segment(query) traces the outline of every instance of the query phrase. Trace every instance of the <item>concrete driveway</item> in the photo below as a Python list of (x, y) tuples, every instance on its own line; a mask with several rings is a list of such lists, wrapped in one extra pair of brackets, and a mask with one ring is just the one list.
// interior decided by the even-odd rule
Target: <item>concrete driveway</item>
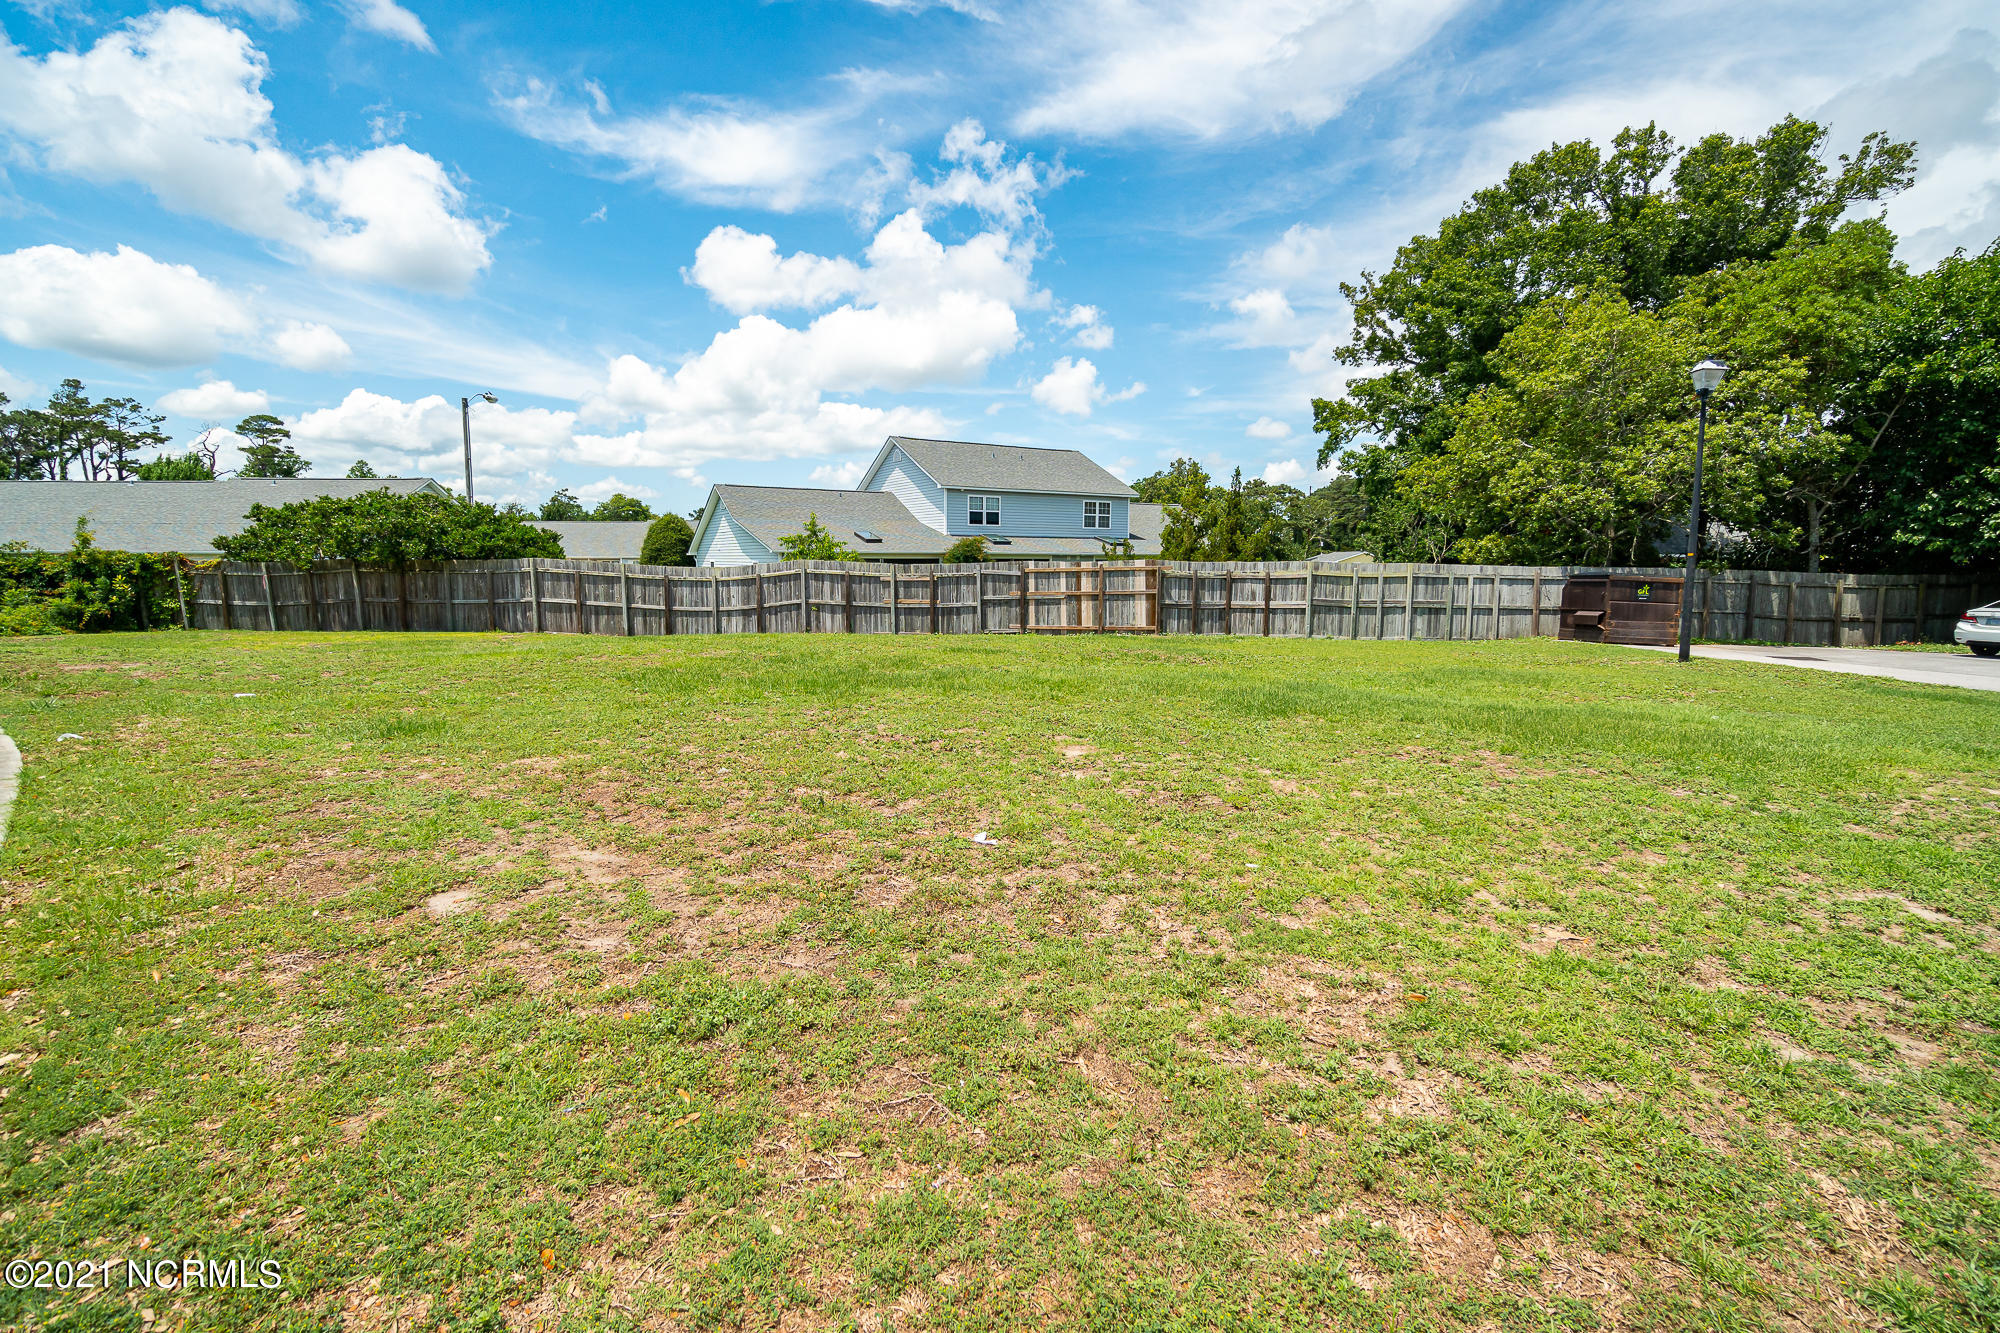
[[(1963, 648), (1952, 654), (1860, 648), (1796, 647), (1769, 647), (1749, 645), (1696, 645), (1692, 651), (1699, 657), (1796, 667), (2000, 692), (2000, 659), (1976, 658)], [(1654, 651), (1674, 652), (1669, 648)]]

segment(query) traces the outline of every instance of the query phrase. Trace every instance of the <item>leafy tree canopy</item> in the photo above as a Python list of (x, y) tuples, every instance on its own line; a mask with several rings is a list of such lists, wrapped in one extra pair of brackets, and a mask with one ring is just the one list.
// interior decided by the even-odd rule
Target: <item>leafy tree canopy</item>
[(542, 504), (538, 517), (544, 521), (584, 521), (590, 517), (589, 511), (565, 488), (559, 489)]
[(346, 471), (345, 476), (351, 479), (374, 479), (379, 476), (369, 463), (364, 459), (356, 459)]
[(318, 559), (341, 559), (399, 568), (414, 561), (462, 559), (503, 559), (563, 556), (560, 540), (554, 534), (533, 525), (522, 511), (509, 512), (435, 493), (399, 494), (373, 489), (354, 496), (319, 498), (277, 506), (255, 505), (249, 513), (250, 524), (241, 534), (216, 538), (215, 549), (229, 559), (302, 563)]
[(289, 443), (291, 433), (280, 418), (267, 414), (256, 414), (239, 421), (234, 432), (251, 442), (241, 447), (245, 462), (236, 475), (247, 478), (297, 478), (310, 470), (310, 461), (299, 455)]
[(212, 462), (197, 451), (191, 451), (183, 455), (164, 454), (138, 465), (135, 475), (141, 480), (157, 481), (178, 480), (214, 480)]
[(810, 560), (843, 561), (855, 559), (854, 552), (840, 541), (818, 521), (816, 513), (809, 512), (808, 519), (800, 532), (780, 539), (780, 554), (786, 560)]
[(615, 492), (596, 506), (589, 514), (589, 518), (600, 521), (645, 521), (654, 517), (651, 511), (641, 500)]
[(693, 538), (693, 528), (687, 519), (678, 514), (666, 513), (653, 520), (644, 539), (640, 557), (641, 563), (660, 566), (691, 566), (690, 548)]
[(5, 395), (0, 395), (0, 475), (12, 479), (47, 479), (124, 480), (137, 474), (139, 451), (165, 446), (167, 438), (159, 429), (164, 419), (133, 398), (91, 399), (80, 379), (65, 379), (43, 408), (13, 407)]

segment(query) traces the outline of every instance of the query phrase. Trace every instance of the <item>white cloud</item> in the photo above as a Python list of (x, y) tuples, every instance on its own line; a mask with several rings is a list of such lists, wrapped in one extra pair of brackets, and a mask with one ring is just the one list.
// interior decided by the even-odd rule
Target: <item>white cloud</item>
[[(359, 455), (399, 475), (435, 475), (444, 480), (462, 475), (460, 405), (436, 394), (408, 402), (357, 387), (335, 406), (309, 411), (290, 421), (293, 446), (314, 461), (316, 471), (341, 470)], [(515, 409), (505, 405), (480, 407), (472, 421), (476, 478), (516, 478), (545, 472), (554, 461), (574, 460), (576, 413), (538, 408)]]
[(256, 321), (245, 303), (188, 266), (163, 263), (123, 245), (115, 253), (83, 252), (46, 244), (0, 255), (0, 335), (21, 346), (54, 349), (137, 366), (195, 365), (213, 359), (227, 344), (252, 334)]
[(1267, 440), (1283, 440), (1292, 434), (1292, 427), (1287, 423), (1268, 416), (1262, 416), (1248, 426), (1245, 433), (1249, 438)]
[(1088, 350), (1106, 350), (1114, 343), (1114, 328), (1102, 320), (1102, 313), (1096, 306), (1076, 304), (1063, 313), (1060, 321), (1063, 326), (1075, 330), (1070, 341)]
[(353, 26), (399, 41), (434, 54), (437, 48), (421, 20), (412, 12), (393, 0), (343, 0), (342, 6)]
[(908, 188), (910, 203), (927, 213), (938, 208), (969, 207), (991, 221), (1015, 231), (1038, 215), (1034, 200), (1037, 195), (1064, 183), (1074, 175), (1061, 165), (1043, 166), (1031, 155), (1009, 156), (1005, 142), (988, 139), (979, 120), (960, 120), (949, 129), (940, 148), (940, 159), (957, 165), (928, 182), (913, 182)]
[(262, 391), (239, 389), (229, 380), (211, 380), (197, 387), (170, 391), (155, 403), (158, 410), (178, 416), (206, 420), (237, 420), (249, 415), (268, 412), (270, 405), (268, 395)]
[(1299, 461), (1287, 459), (1267, 464), (1262, 473), (1262, 479), (1269, 484), (1297, 485), (1305, 481), (1309, 475), (1306, 468)]
[(780, 258), (774, 237), (750, 233), (734, 226), (720, 226), (711, 231), (698, 246), (693, 267), (682, 271), (683, 280), (705, 289), (718, 304), (735, 314), (789, 307), (813, 309), (860, 290), (864, 282), (858, 265), (844, 258), (828, 258), (802, 253)]
[(1088, 416), (1097, 404), (1130, 400), (1142, 394), (1147, 386), (1139, 381), (1116, 393), (1110, 393), (1100, 381), (1097, 367), (1089, 359), (1062, 357), (1054, 362), (1049, 373), (1032, 387), (1030, 395), (1034, 402), (1062, 414)]
[(1373, 0), (1104, 0), (1053, 7), (1034, 27), (1045, 36), (1028, 54), (1037, 66), (1056, 70), (1050, 86), (1016, 118), (1026, 132), (1059, 132), (1100, 139), (1147, 133), (1202, 139), (1317, 127), (1339, 114), (1358, 89), (1422, 46), (1465, 0), (1407, 0), (1389, 5)]
[(10, 373), (4, 367), (0, 367), (0, 391), (17, 403), (40, 394), (42, 390), (39, 382)]
[(327, 371), (341, 369), (352, 359), (351, 349), (339, 333), (325, 324), (288, 319), (270, 334), (272, 358), (281, 364), (305, 371)]
[(860, 145), (844, 127), (844, 108), (779, 111), (725, 99), (706, 99), (648, 114), (618, 115), (600, 87), (586, 84), (587, 102), (570, 97), (542, 79), (528, 78), (495, 93), (495, 104), (522, 134), (581, 155), (613, 160), (627, 176), (648, 179), (664, 190), (705, 203), (749, 205), (792, 212), (817, 196), (829, 174), (858, 155)]
[(216, 12), (237, 12), (274, 27), (287, 28), (294, 26), (303, 19), (303, 9), (293, 0), (201, 0), (203, 7)]
[(262, 83), (270, 72), (267, 60), (243, 32), (190, 9), (178, 8), (132, 18), (81, 54), (58, 50), (38, 59), (9, 44), (0, 44), (0, 128), (29, 149), (45, 168), (97, 182), (138, 182), (172, 210), (207, 217), (340, 274), (434, 291), (461, 292), (490, 264), (486, 226), (465, 216), (463, 195), (436, 160), (397, 143), (350, 154), (329, 148), (308, 160), (282, 147)]
[(809, 473), (809, 480), (813, 485), (832, 489), (851, 490), (859, 484), (866, 464), (858, 459), (842, 463), (818, 465)]
[(573, 492), (579, 500), (592, 503), (604, 500), (616, 493), (639, 499), (650, 499), (658, 497), (659, 491), (642, 484), (625, 482), (613, 474), (599, 480), (576, 488)]
[(1234, 339), (1239, 346), (1285, 346), (1298, 341), (1298, 318), (1284, 292), (1267, 286), (1231, 300), (1230, 308), (1241, 320), (1234, 332)]

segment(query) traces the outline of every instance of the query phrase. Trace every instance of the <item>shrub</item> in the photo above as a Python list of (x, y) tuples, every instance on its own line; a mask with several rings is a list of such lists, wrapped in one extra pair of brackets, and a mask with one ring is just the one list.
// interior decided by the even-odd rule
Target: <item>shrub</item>
[(987, 552), (985, 539), (980, 536), (967, 536), (961, 538), (951, 545), (941, 558), (942, 563), (949, 564), (978, 563), (985, 560)]
[(808, 560), (845, 561), (854, 559), (854, 552), (832, 535), (830, 531), (820, 524), (815, 513), (809, 512), (808, 519), (801, 532), (779, 539), (780, 555), (787, 560)]
[(564, 555), (557, 535), (532, 525), (525, 512), (511, 506), (505, 509), (435, 493), (395, 494), (382, 489), (351, 496), (328, 496), (277, 506), (256, 505), (249, 511), (250, 525), (239, 535), (216, 538), (215, 548), (228, 559), (304, 564), (321, 559), (351, 560), (372, 565), (400, 567), (416, 561), (558, 557)]
[(687, 520), (678, 514), (667, 513), (654, 520), (650, 526), (643, 542), (640, 557), (641, 563), (658, 566), (686, 566), (691, 564), (690, 548), (693, 537), (693, 529)]
[(173, 573), (175, 557), (96, 549), (88, 529), (79, 521), (75, 542), (68, 552), (32, 552), (19, 542), (0, 547), (0, 635), (16, 636), (164, 628), (178, 622)]

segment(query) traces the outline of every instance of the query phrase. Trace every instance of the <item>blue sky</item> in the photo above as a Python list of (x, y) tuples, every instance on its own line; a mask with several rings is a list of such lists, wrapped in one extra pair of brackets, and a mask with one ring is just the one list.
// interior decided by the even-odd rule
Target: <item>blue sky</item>
[(66, 375), (158, 405), (179, 438), (265, 409), (283, 416), (322, 475), (365, 456), (380, 470), (458, 481), (458, 396), (491, 388), (501, 403), (475, 410), (480, 497), (537, 502), (558, 484), (594, 498), (619, 488), (685, 512), (713, 481), (842, 484), (891, 432), (1076, 447), (1129, 478), (1183, 454), (1277, 480), (1312, 481), (1311, 399), (1344, 383), (1329, 354), (1349, 326), (1339, 287), (1538, 147), (1654, 119), (1674, 134), (1753, 133), (1790, 111), (1831, 121), (1837, 152), (1878, 127), (1921, 142), (1919, 184), (1888, 210), (1915, 265), (2000, 234), (2000, 29), (1989, 5), (1489, 4), (1436, 0), (819, 1), (688, 6), (476, 6), (388, 0), (213, 0), (169, 9), (31, 3), (0, 12), (0, 389), (34, 399)]

